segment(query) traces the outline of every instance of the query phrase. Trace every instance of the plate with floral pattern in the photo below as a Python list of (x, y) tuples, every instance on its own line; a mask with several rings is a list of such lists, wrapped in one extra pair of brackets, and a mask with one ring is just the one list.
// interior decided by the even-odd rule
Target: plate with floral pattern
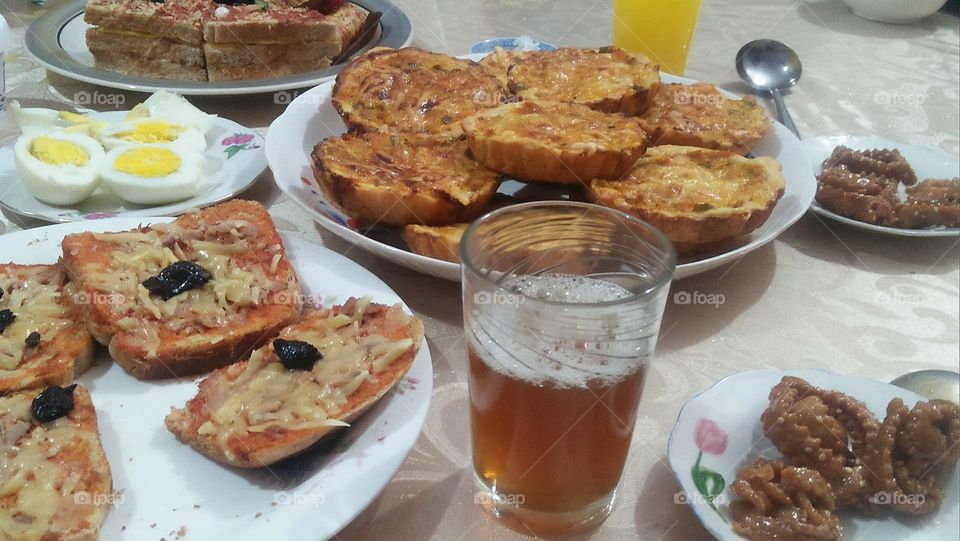
[[(265, 143), (262, 137), (254, 131), (228, 119), (215, 117), (213, 126), (206, 135), (205, 164), (201, 187), (197, 195), (191, 198), (164, 205), (138, 205), (122, 201), (102, 186), (87, 199), (74, 206), (56, 206), (47, 204), (35, 198), (20, 180), (20, 174), (15, 165), (13, 149), (14, 140), (0, 149), (0, 175), (5, 181), (0, 187), (0, 206), (18, 215), (50, 222), (65, 223), (116, 217), (178, 216), (192, 209), (206, 207), (232, 198), (250, 187), (267, 168), (263, 147)], [(128, 111), (90, 113), (90, 117), (113, 124), (122, 121)]]
[[(769, 390), (787, 375), (803, 378), (816, 387), (843, 392), (863, 402), (880, 421), (884, 418), (887, 404), (894, 398), (901, 398), (908, 407), (926, 398), (905, 389), (866, 378), (813, 369), (784, 370), (763, 370), (740, 372), (727, 377), (687, 401), (682, 408), (668, 441), (668, 458), (680, 488), (673, 498), (675, 503), (689, 506), (707, 530), (720, 540), (743, 540), (733, 531), (730, 504), (737, 496), (729, 489), (738, 470), (758, 457), (777, 459), (783, 458), (765, 436), (759, 418), (767, 406)], [(960, 469), (954, 468), (948, 479), (944, 479), (945, 498), (939, 509), (930, 515), (914, 517), (885, 512), (878, 520), (846, 509), (838, 513), (843, 525), (843, 540), (895, 539), (915, 541), (937, 539), (957, 539), (960, 535)], [(879, 492), (873, 501), (883, 503), (889, 499)]]

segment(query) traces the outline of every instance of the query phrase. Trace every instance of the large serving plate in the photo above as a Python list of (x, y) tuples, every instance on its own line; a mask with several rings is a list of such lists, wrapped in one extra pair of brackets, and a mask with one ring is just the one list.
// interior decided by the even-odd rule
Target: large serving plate
[[(0, 206), (16, 214), (45, 221), (62, 223), (118, 217), (176, 216), (195, 208), (203, 208), (226, 200), (248, 189), (267, 168), (263, 150), (264, 140), (259, 134), (229, 119), (215, 117), (213, 126), (206, 135), (207, 148), (204, 152), (205, 162), (201, 188), (195, 196), (185, 200), (163, 205), (139, 205), (122, 201), (102, 185), (87, 199), (73, 206), (57, 206), (47, 204), (35, 198), (20, 179), (21, 175), (16, 167), (13, 149), (15, 140), (0, 149), (0, 177), (6, 180), (0, 187)], [(129, 111), (91, 112), (90, 117), (112, 124), (121, 122)]]
[[(887, 404), (899, 396), (909, 408), (924, 397), (899, 387), (865, 378), (812, 369), (746, 371), (729, 376), (686, 402), (682, 408), (669, 438), (668, 458), (681, 490), (673, 500), (689, 505), (711, 534), (722, 541), (744, 541), (731, 529), (732, 517), (729, 506), (736, 497), (729, 488), (739, 469), (759, 456), (778, 460), (781, 456), (764, 435), (759, 417), (768, 404), (769, 390), (786, 375), (797, 376), (820, 388), (841, 391), (863, 402), (879, 420), (884, 418)], [(851, 512), (841, 512), (844, 540), (888, 540), (917, 541), (940, 539), (958, 539), (960, 535), (960, 470), (954, 469), (946, 485), (944, 502), (936, 513), (922, 517), (888, 516), (878, 520)], [(717, 493), (712, 506), (698, 489), (693, 477), (694, 464), (702, 471), (709, 470), (720, 476), (710, 476), (723, 485), (713, 488)], [(706, 425), (711, 437), (696, 436)], [(885, 496), (879, 492), (874, 500), (882, 505)], [(723, 439), (725, 445), (716, 444)]]
[[(319, 224), (333, 233), (393, 262), (420, 272), (451, 280), (460, 280), (460, 265), (421, 256), (408, 251), (397, 231), (386, 228), (368, 228), (340, 212), (321, 192), (311, 170), (309, 155), (314, 145), (322, 139), (344, 133), (347, 129), (330, 102), (333, 82), (328, 82), (301, 94), (269, 128), (266, 147), (267, 160), (277, 184), (289, 197), (311, 213)], [(675, 278), (679, 279), (701, 273), (737, 259), (770, 242), (802, 216), (814, 198), (816, 185), (807, 157), (799, 140), (780, 123), (774, 122), (773, 127), (753, 150), (754, 155), (775, 157), (782, 164), (786, 183), (785, 193), (766, 223), (752, 234), (748, 243), (722, 254), (678, 265)], [(565, 198), (569, 187), (542, 185), (537, 187), (537, 198)], [(523, 197), (518, 192), (528, 185), (508, 179), (500, 188), (501, 193)], [(662, 74), (663, 81), (693, 84), (694, 80)], [(478, 59), (484, 55), (468, 55), (463, 58)]]
[[(803, 145), (807, 152), (815, 175), (820, 173), (823, 163), (837, 146), (843, 145), (856, 150), (883, 148), (898, 149), (914, 169), (920, 181), (930, 178), (944, 179), (957, 177), (960, 173), (960, 159), (941, 151), (920, 146), (897, 142), (877, 136), (845, 136), (814, 137), (803, 139)], [(960, 236), (960, 228), (937, 227), (925, 229), (906, 229), (870, 224), (839, 215), (821, 206), (815, 199), (811, 205), (811, 209), (820, 216), (864, 230), (889, 235), (911, 237), (945, 237)], [(900, 196), (905, 199), (904, 185), (899, 185)]]
[[(36, 19), (27, 30), (24, 42), (25, 49), (38, 62), (49, 70), (72, 79), (124, 90), (150, 92), (163, 89), (186, 95), (234, 95), (270, 92), (314, 86), (335, 77), (346, 63), (335, 65), (326, 69), (279, 77), (242, 81), (199, 82), (155, 79), (130, 76), (95, 67), (93, 57), (86, 45), (85, 32), (89, 26), (83, 20), (83, 11), (87, 0), (72, 0), (64, 5)], [(386, 0), (350, 0), (355, 4), (369, 11), (377, 11), (383, 13), (377, 32), (356, 54), (361, 53), (375, 46), (398, 47), (409, 45), (413, 37), (411, 22), (402, 10)]]
[[(116, 496), (101, 533), (101, 540), (179, 539), (253, 541), (290, 539), (314, 541), (331, 537), (364, 509), (391, 479), (419, 436), (428, 408), (432, 385), (432, 363), (425, 340), (406, 378), (348, 428), (304, 454), (264, 469), (246, 470), (219, 465), (181, 443), (165, 428), (163, 420), (173, 406), (180, 407), (196, 393), (195, 378), (144, 383), (128, 375), (100, 348), (95, 366), (78, 380), (91, 390), (104, 446), (112, 471)], [(371, 295), (375, 301), (387, 304), (402, 302), (395, 292), (368, 271), (335, 252), (293, 236), (282, 235), (288, 255), (309, 300), (328, 305), (343, 302), (351, 296)], [(0, 236), (0, 253), (21, 263), (55, 263), (60, 255), (63, 235), (84, 231), (120, 231), (145, 223), (168, 221), (163, 218), (134, 219), (116, 218), (92, 222), (56, 225)]]

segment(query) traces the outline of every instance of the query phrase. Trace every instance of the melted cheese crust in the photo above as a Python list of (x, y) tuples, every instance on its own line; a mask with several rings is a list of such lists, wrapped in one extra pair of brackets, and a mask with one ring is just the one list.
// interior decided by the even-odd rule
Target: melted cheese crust
[(605, 204), (622, 208), (627, 207), (659, 212), (670, 215), (702, 216), (721, 215), (732, 209), (762, 209), (781, 195), (785, 184), (777, 163), (768, 158), (750, 159), (728, 152), (686, 147), (663, 146), (651, 148), (623, 180), (596, 180), (591, 183), (591, 191)]
[[(198, 340), (209, 341), (210, 335), (199, 334), (211, 329), (223, 328), (244, 319), (246, 309), (271, 304), (290, 304), (298, 301), (299, 291), (295, 278), (281, 280), (271, 274), (271, 268), (275, 269), (284, 250), (280, 244), (266, 245), (257, 237), (257, 226), (244, 220), (225, 220), (214, 225), (200, 224), (198, 228), (182, 229), (174, 222), (128, 232), (96, 234), (96, 239), (112, 244), (109, 264), (84, 273), (83, 286), (97, 297), (89, 301), (108, 309), (116, 326), (123, 330), (141, 333), (148, 356), (155, 356), (159, 344), (161, 327), (178, 335), (194, 335)], [(141, 283), (176, 261), (194, 261), (212, 274), (212, 279), (200, 287), (185, 292), (166, 300), (149, 292)]]
[(631, 151), (646, 144), (646, 135), (637, 121), (619, 114), (611, 114), (595, 111), (585, 106), (572, 103), (522, 101), (479, 113), (465, 122), (465, 130), (472, 136), (499, 140), (507, 142), (529, 139), (543, 143), (552, 148), (567, 151), (626, 150)]
[(281, 331), (279, 338), (309, 342), (323, 355), (310, 370), (291, 370), (284, 367), (274, 351), (272, 343), (253, 352), (249, 360), (217, 373), (204, 383), (206, 421), (198, 429), (199, 435), (215, 435), (217, 443), (230, 459), (236, 456), (230, 441), (233, 437), (268, 431), (292, 431), (349, 425), (338, 418), (350, 397), (365, 381), (370, 380), (407, 352), (419, 346), (410, 338), (393, 340), (364, 327), (364, 315), (371, 310), (390, 310), (388, 320), (402, 325), (413, 319), (404, 313), (399, 305), (388, 308), (373, 303), (366, 297), (352, 303), (352, 311), (325, 310), (308, 316), (300, 323)]
[(506, 94), (499, 80), (475, 62), (412, 48), (396, 50), (376, 50), (353, 61), (338, 77), (333, 93), (333, 104), (350, 126), (368, 130), (383, 130), (456, 136), (461, 133), (460, 122), (477, 111), (504, 103)]
[[(0, 301), (0, 309), (10, 309), (17, 318), (0, 333), (0, 373), (17, 369), (25, 362), (42, 361), (44, 354), (49, 355), (42, 347), (43, 343), (52, 341), (60, 331), (73, 325), (75, 316), (68, 299), (70, 292), (64, 290), (67, 281), (63, 269), (58, 265), (0, 266), (0, 289), (4, 290)], [(40, 332), (41, 346), (29, 353), (24, 340), (33, 332)]]
[[(111, 498), (109, 478), (104, 479), (90, 467), (91, 462), (98, 462), (93, 456), (103, 454), (96, 430), (84, 426), (78, 418), (81, 407), (93, 414), (88, 394), (79, 388), (75, 393), (77, 407), (71, 414), (48, 423), (40, 423), (31, 416), (30, 405), (36, 392), (0, 397), (0, 539), (15, 541), (36, 541), (59, 538), (77, 529), (97, 529), (103, 518), (102, 504)], [(95, 493), (99, 486), (106, 494)]]
[(554, 51), (528, 54), (516, 59), (516, 63), (508, 71), (509, 89), (523, 100), (549, 100), (593, 104), (611, 98), (618, 98), (652, 89), (660, 85), (659, 67), (644, 56), (630, 53), (616, 47), (605, 47), (598, 49), (561, 48)]
[(353, 134), (325, 139), (318, 145), (314, 155), (319, 167), (329, 173), (348, 180), (357, 185), (388, 187), (399, 197), (432, 191), (447, 199), (466, 206), (476, 201), (480, 193), (489, 192), (499, 181), (499, 174), (482, 166), (468, 156), (467, 143), (410, 138), (378, 132), (371, 132), (358, 135)]
[(644, 129), (651, 134), (654, 144), (681, 144), (742, 152), (748, 151), (770, 128), (770, 122), (764, 110), (751, 99), (740, 100), (727, 98), (713, 85), (701, 83), (691, 85), (675, 84), (662, 85), (649, 109), (639, 117)]

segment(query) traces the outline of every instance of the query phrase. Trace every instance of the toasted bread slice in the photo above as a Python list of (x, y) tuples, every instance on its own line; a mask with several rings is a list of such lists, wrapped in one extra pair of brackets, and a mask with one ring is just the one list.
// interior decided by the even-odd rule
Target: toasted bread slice
[(559, 101), (579, 103), (600, 111), (619, 112), (629, 115), (639, 114), (646, 110), (652, 101), (660, 85), (659, 67), (644, 56), (627, 52), (616, 47), (603, 47), (598, 49), (559, 48), (553, 51), (525, 55), (517, 59), (508, 72), (508, 89), (522, 100)]
[(139, 77), (203, 81), (207, 79), (204, 52), (200, 46), (166, 38), (146, 37), (128, 33), (109, 30), (99, 27), (91, 27), (86, 32), (87, 47), (94, 56), (95, 65), (101, 68)]
[(16, 318), (0, 330), (0, 394), (43, 385), (63, 385), (71, 382), (91, 365), (94, 349), (94, 342), (84, 322), (82, 309), (74, 303), (74, 291), (61, 265), (30, 265), (4, 264), (0, 267), (0, 310), (9, 310)]
[(455, 263), (460, 263), (460, 241), (469, 224), (459, 223), (446, 226), (426, 226), (414, 224), (405, 226), (402, 231), (402, 237), (412, 252), (432, 258)]
[(731, 152), (676, 146), (651, 147), (633, 169), (621, 180), (595, 180), (590, 183), (589, 196), (594, 202), (633, 214), (657, 227), (673, 242), (698, 245), (718, 242), (746, 235), (765, 222), (784, 193), (785, 183), (779, 162), (767, 157), (749, 159)]
[(204, 24), (205, 37), (204, 52), (209, 81), (244, 80), (281, 76), (323, 69), (330, 66), (331, 59), (340, 53), (356, 36), (363, 26), (369, 12), (349, 2), (329, 15), (307, 8), (272, 6), (264, 12), (255, 6), (227, 6), (228, 15), (222, 18), (207, 18)]
[(469, 158), (466, 142), (409, 137), (378, 132), (368, 132), (329, 138), (316, 145), (311, 156), (316, 178), (330, 199), (348, 214), (370, 223), (442, 225), (470, 220), (479, 215), (499, 187), (500, 175)]
[(504, 105), (478, 113), (462, 122), (473, 157), (489, 168), (521, 179), (563, 183), (586, 183), (595, 178), (620, 178), (646, 150), (647, 138), (638, 122), (622, 115), (599, 112), (575, 103), (523, 101)]
[(204, 0), (166, 0), (162, 2), (155, 2), (151, 0), (88, 0), (84, 9), (84, 21), (90, 25), (106, 30), (142, 38), (162, 38), (199, 46), (202, 42), (202, 32), (201, 19), (204, 12), (211, 8), (211, 2)]
[(248, 80), (281, 76), (323, 69), (330, 66), (330, 57), (336, 55), (338, 50), (334, 45), (322, 42), (285, 43), (271, 44), (208, 43), (204, 44), (204, 53), (206, 60), (207, 75), (210, 81), (239, 80)]
[[(297, 279), (285, 255), (283, 244), (266, 209), (257, 202), (235, 200), (182, 216), (170, 224), (159, 224), (121, 233), (85, 233), (69, 235), (63, 240), (63, 264), (86, 298), (86, 321), (95, 339), (108, 346), (113, 359), (132, 375), (145, 380), (201, 373), (235, 362), (298, 318), (302, 300)], [(190, 261), (202, 266), (212, 277), (207, 283), (165, 299), (147, 289), (142, 283), (177, 261)]]
[(411, 132), (456, 137), (462, 133), (460, 122), (474, 112), (501, 104), (506, 100), (506, 92), (498, 79), (475, 62), (413, 48), (395, 49), (377, 48), (350, 62), (338, 76), (333, 92), (332, 103), (349, 127), (356, 130)]
[(100, 527), (112, 504), (113, 494), (111, 471), (99, 439), (96, 414), (87, 389), (78, 386), (72, 391), (74, 408), (64, 416), (43, 423), (31, 414), (31, 404), (43, 388), (0, 397), (0, 455), (3, 459), (0, 475), (0, 538), (11, 541), (43, 540), (94, 541), (99, 538)]
[(224, 5), (226, 12), (221, 15), (207, 12), (204, 17), (203, 34), (205, 43), (229, 43), (253, 45), (290, 44), (319, 41), (338, 53), (363, 25), (369, 12), (358, 6), (348, 2), (329, 14), (315, 9), (285, 5), (281, 2), (268, 2), (266, 9), (256, 5)]
[(311, 447), (326, 435), (356, 418), (380, 398), (408, 372), (423, 338), (423, 327), (419, 320), (405, 313), (400, 305), (387, 306), (351, 298), (344, 305), (309, 313), (298, 323), (281, 331), (279, 339), (307, 342), (318, 350), (321, 357), (311, 366), (289, 369), (278, 357), (274, 342), (254, 351), (250, 359), (216, 371), (200, 383), (198, 395), (189, 401), (184, 409), (173, 409), (165, 424), (179, 439), (214, 460), (236, 466), (249, 468), (267, 466)]
[(675, 84), (661, 85), (650, 107), (639, 118), (644, 129), (651, 137), (652, 145), (670, 145), (691, 146), (723, 150), (745, 154), (769, 131), (771, 124), (765, 112), (752, 98), (736, 99), (727, 98), (714, 86), (703, 82), (691, 85)]
[(207, 81), (207, 71), (203, 65), (190, 64), (167, 60), (157, 57), (145, 57), (128, 51), (136, 50), (136, 47), (124, 48), (114, 48), (95, 46), (94, 63), (96, 67), (129, 76), (156, 79), (172, 79), (186, 81)]

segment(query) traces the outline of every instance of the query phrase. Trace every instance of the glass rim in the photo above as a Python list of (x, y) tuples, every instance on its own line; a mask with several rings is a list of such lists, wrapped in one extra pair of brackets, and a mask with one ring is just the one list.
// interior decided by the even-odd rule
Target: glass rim
[[(513, 295), (520, 295), (526, 300), (548, 305), (585, 307), (592, 306), (607, 306), (630, 303), (669, 282), (675, 274), (677, 258), (674, 246), (664, 233), (651, 224), (634, 216), (620, 210), (585, 202), (561, 201), (536, 201), (514, 204), (488, 212), (471, 222), (462, 235), (460, 246), (460, 252), (462, 269), (461, 280), (465, 280), (464, 272), (468, 271), (478, 277), (485, 283), (492, 286), (498, 291)], [(535, 207), (563, 207), (584, 209), (586, 213), (599, 211), (637, 225), (652, 235), (665, 251), (664, 269), (656, 274), (651, 284), (643, 290), (638, 292), (631, 291), (629, 296), (609, 301), (589, 303), (573, 303), (532, 297), (524, 293), (509, 290), (478, 269), (468, 252), (468, 241), (474, 234), (479, 224), (503, 214), (527, 210)]]

